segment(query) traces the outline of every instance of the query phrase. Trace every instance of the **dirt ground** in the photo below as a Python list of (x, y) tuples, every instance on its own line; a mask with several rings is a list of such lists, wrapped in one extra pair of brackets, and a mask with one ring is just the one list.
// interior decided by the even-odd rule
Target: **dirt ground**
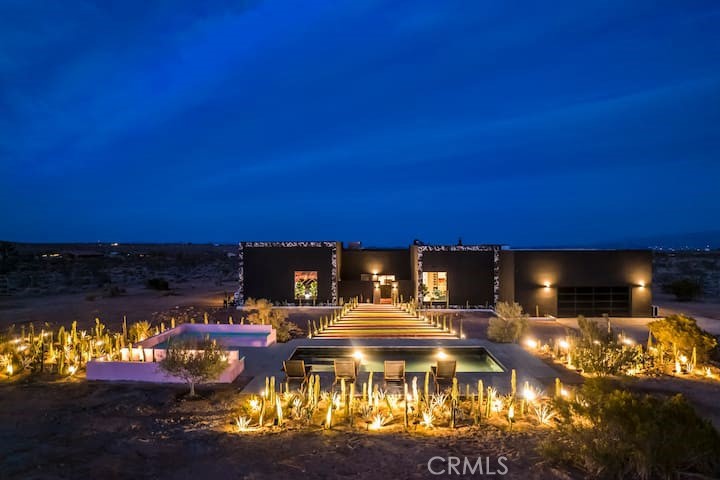
[(236, 392), (240, 384), (200, 391), (204, 398), (190, 401), (183, 396), (184, 387), (152, 386), (137, 384), (107, 384), (70, 380), (51, 383), (24, 383), (4, 384), (0, 398), (0, 439), (1, 479), (61, 478), (179, 478), (298, 479), (372, 478), (377, 479), (434, 478), (427, 470), (427, 461), (434, 456), (469, 456), (473, 461), (479, 456), (507, 456), (508, 474), (503, 478), (542, 479), (584, 478), (576, 472), (565, 472), (543, 462), (535, 450), (544, 433), (535, 427), (508, 432), (507, 428), (494, 426), (461, 427), (451, 433), (443, 428), (441, 436), (417, 432), (373, 433), (337, 428), (332, 431), (314, 430), (288, 430), (264, 434), (237, 434), (232, 427), (233, 414), (240, 397)]

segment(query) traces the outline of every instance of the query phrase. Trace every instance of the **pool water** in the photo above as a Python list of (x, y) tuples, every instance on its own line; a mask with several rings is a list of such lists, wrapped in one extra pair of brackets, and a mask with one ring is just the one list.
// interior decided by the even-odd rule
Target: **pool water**
[(354, 352), (359, 351), (363, 354), (360, 364), (360, 371), (380, 372), (384, 370), (383, 361), (388, 360), (406, 360), (406, 372), (426, 372), (437, 363), (439, 350), (444, 353), (447, 360), (457, 360), (457, 372), (504, 372), (503, 368), (484, 347), (335, 347), (298, 347), (291, 356), (290, 360), (304, 360), (306, 366), (312, 366), (312, 370), (316, 372), (332, 372), (334, 359), (353, 357)]
[[(169, 342), (178, 341), (184, 341), (201, 340), (208, 337), (213, 340), (216, 340), (218, 344), (226, 348), (237, 348), (249, 345), (256, 342), (264, 342), (268, 335), (268, 332), (234, 332), (230, 333), (220, 332), (183, 332), (170, 338)], [(156, 345), (154, 348), (167, 348), (168, 342), (167, 340)]]

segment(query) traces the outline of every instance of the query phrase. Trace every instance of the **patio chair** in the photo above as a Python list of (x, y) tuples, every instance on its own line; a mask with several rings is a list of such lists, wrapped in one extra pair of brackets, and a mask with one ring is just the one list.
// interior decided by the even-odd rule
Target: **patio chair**
[(339, 359), (334, 359), (334, 366), (335, 378), (332, 385), (333, 387), (339, 382), (344, 379), (346, 383), (352, 383), (356, 382), (357, 376), (357, 364), (353, 358), (343, 358)]
[(439, 393), (441, 386), (451, 386), (456, 373), (456, 360), (438, 360), (436, 365), (431, 367), (431, 371), (434, 381), (436, 393)]
[(301, 381), (301, 389), (308, 380), (311, 370), (310, 366), (306, 367), (303, 360), (287, 360), (283, 362), (283, 370), (285, 373), (285, 382), (289, 383), (293, 381)]
[(394, 384), (402, 387), (405, 383), (405, 360), (395, 361), (385, 361), (384, 363), (384, 387), (387, 391), (388, 384)]

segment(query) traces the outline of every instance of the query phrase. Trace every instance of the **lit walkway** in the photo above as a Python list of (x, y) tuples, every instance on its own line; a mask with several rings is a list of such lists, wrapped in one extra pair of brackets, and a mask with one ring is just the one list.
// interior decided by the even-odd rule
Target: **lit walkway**
[(337, 322), (329, 326), (321, 333), (313, 337), (326, 339), (333, 338), (418, 338), (439, 339), (458, 338), (457, 333), (446, 332), (424, 320), (413, 316), (394, 305), (359, 304), (358, 306), (339, 318)]

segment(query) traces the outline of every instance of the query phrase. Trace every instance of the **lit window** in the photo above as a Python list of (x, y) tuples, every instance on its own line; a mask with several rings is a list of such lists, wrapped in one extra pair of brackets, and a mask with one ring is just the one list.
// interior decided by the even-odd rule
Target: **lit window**
[(423, 290), (423, 300), (426, 302), (445, 302), (447, 299), (447, 293), (448, 289), (447, 282), (447, 272), (423, 272), (422, 278)]
[(317, 299), (318, 287), (317, 277), (318, 279), (317, 271), (295, 271), (294, 278), (295, 281), (294, 294), (295, 299)]

